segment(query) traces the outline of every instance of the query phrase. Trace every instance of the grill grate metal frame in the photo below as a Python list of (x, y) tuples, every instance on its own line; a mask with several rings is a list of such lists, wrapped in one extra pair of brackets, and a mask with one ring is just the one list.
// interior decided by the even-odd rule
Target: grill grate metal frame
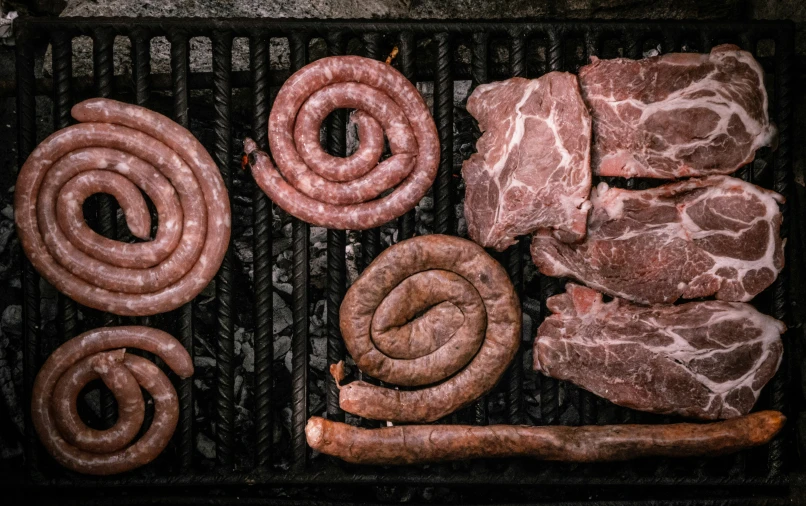
[[(461, 194), (454, 137), (468, 128), (454, 115), (454, 84), (462, 79), (472, 86), (512, 76), (534, 77), (551, 70), (576, 70), (573, 49), (581, 46), (583, 59), (605, 53), (606, 40), (616, 40), (625, 57), (639, 58), (647, 40), (657, 41), (665, 53), (693, 43), (698, 51), (708, 51), (716, 42), (731, 41), (756, 54), (758, 40), (771, 39), (775, 45), (774, 55), (760, 58), (770, 78), (771, 114), (779, 130), (779, 149), (764, 156), (773, 162), (761, 170), (745, 167), (735, 174), (789, 197), (792, 178), (792, 134), (794, 29), (789, 22), (412, 22), (135, 18), (26, 18), (15, 20), (19, 165), (36, 146), (36, 93), (43, 88), (34, 73), (35, 45), (52, 43), (53, 79), (47, 90), (54, 98), (53, 129), (66, 126), (77, 93), (118, 98), (120, 83), (113, 70), (113, 40), (117, 35), (132, 39), (131, 102), (147, 106), (157, 88), (171, 94), (173, 119), (187, 128), (190, 124), (189, 99), (191, 88), (212, 90), (214, 137), (206, 144), (231, 190), (237, 162), (233, 148), (233, 89), (248, 88), (251, 107), (245, 127), (261, 148), (267, 148), (267, 118), (276, 89), (291, 73), (309, 62), (309, 40), (323, 37), (330, 55), (345, 54), (352, 39), (360, 40), (364, 56), (384, 60), (391, 44), (400, 48), (394, 64), (411, 81), (433, 83), (433, 114), (440, 138), (442, 155), (434, 188), (434, 233), (458, 233), (454, 206)], [(94, 488), (149, 487), (337, 486), (389, 484), (434, 486), (513, 485), (670, 487), (681, 486), (776, 490), (787, 487), (786, 471), (793, 460), (787, 447), (795, 437), (787, 429), (768, 446), (723, 459), (716, 470), (704, 459), (687, 459), (681, 463), (663, 459), (605, 466), (530, 462), (519, 460), (391, 468), (348, 465), (325, 456), (313, 458), (305, 442), (304, 427), (309, 414), (309, 293), (310, 287), (309, 224), (293, 219), (291, 420), (290, 469), (277, 468), (280, 455), (272, 440), (276, 421), (271, 404), (282, 395), (273, 387), (272, 290), (272, 203), (254, 186), (251, 209), (254, 281), (252, 291), (255, 357), (254, 402), (255, 425), (249, 465), (236, 464), (233, 434), (241, 429), (235, 426), (233, 309), (236, 302), (231, 246), (216, 280), (216, 386), (214, 410), (217, 452), (215, 469), (200, 469), (194, 455), (194, 380), (175, 381), (180, 397), (180, 421), (173, 439), (174, 450), (139, 471), (103, 479), (76, 475), (56, 466), (42, 450), (26, 412), (25, 441), (26, 482), (20, 486), (53, 490), (72, 486), (88, 493)], [(328, 365), (346, 356), (338, 325), (338, 309), (347, 287), (345, 231), (327, 230), (326, 340)], [(27, 400), (40, 364), (58, 344), (41, 339), (39, 277), (28, 261), (23, 259), (24, 387)], [(576, 397), (580, 423), (655, 423), (673, 420), (619, 408), (571, 385), (562, 385), (566, 396)], [(562, 290), (561, 281), (540, 276), (537, 284), (523, 279), (529, 244), (523, 241), (496, 257), (504, 264), (518, 292), (540, 300)], [(523, 356), (535, 336), (529, 335), (496, 392), (503, 392), (508, 423), (526, 423)], [(137, 321), (170, 330), (194, 355), (194, 308), (192, 302), (174, 312), (169, 319), (142, 318)], [(786, 333), (784, 363), (763, 394), (757, 407), (787, 411), (789, 383), (787, 372), (793, 348)], [(787, 268), (757, 302), (759, 309), (787, 322), (792, 320)], [(70, 39), (82, 35), (93, 37), (93, 77), (91, 90), (72, 74)], [(560, 424), (560, 381), (539, 376), (536, 388), (540, 395), (539, 423)], [(208, 37), (212, 40), (213, 73), (189, 70), (189, 42), (192, 37)], [(170, 77), (151, 74), (150, 39), (164, 35), (170, 43)], [(326, 141), (331, 153), (343, 155), (346, 149), (346, 113), (337, 111), (328, 122)], [(65, 340), (79, 332), (76, 303), (62, 296), (59, 319), (60, 337)], [(272, 38), (288, 38), (291, 69), (271, 68)], [(488, 422), (488, 404), (485, 399), (447, 421), (484, 424)], [(232, 71), (233, 38), (248, 37), (249, 71)], [(325, 378), (325, 411), (330, 418), (344, 421), (334, 380)], [(362, 233), (364, 267), (382, 250), (379, 228)], [(109, 201), (101, 200), (98, 212), (100, 226), (108, 235), (126, 229), (114, 222)], [(397, 221), (398, 241), (415, 234), (416, 216), (413, 210)], [(501, 40), (508, 56), (505, 70), (496, 67), (492, 54)], [(536, 71), (530, 68), (529, 54), (534, 45), (545, 55)], [(791, 204), (784, 204), (783, 237), (791, 231)], [(641, 188), (652, 182), (612, 180), (611, 184)], [(98, 315), (99, 324), (117, 324), (121, 319), (112, 315)], [(114, 417), (112, 402), (105, 400), (103, 410), (108, 420)], [(457, 59), (459, 48), (469, 51), (470, 62)], [(423, 66), (424, 46), (434, 54)], [(789, 241), (787, 259), (795, 258)]]

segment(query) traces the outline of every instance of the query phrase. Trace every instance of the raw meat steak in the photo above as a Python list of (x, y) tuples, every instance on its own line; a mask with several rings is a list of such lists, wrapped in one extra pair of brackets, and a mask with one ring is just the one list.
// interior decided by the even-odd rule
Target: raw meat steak
[(539, 228), (552, 229), (559, 240), (573, 242), (585, 237), (585, 225), (589, 204), (587, 200), (591, 185), (590, 158), (591, 119), (580, 95), (576, 76), (566, 73), (552, 72), (534, 80), (516, 78), (477, 87), (468, 100), (467, 109), (478, 121), (483, 134), (477, 143), (477, 152), (464, 162), (462, 171), (466, 186), (465, 213), (470, 237), (480, 245), (501, 251), (515, 242), (515, 236), (530, 234)]
[(782, 241), (779, 234), (782, 217), (777, 204), (783, 202), (781, 195), (729, 176), (711, 176), (674, 183), (643, 191), (635, 191), (612, 188), (601, 182), (591, 193), (592, 210), (588, 222), (588, 235), (584, 242), (574, 245), (565, 244), (542, 232), (534, 233), (531, 249), (532, 257), (541, 272), (550, 276), (571, 277), (606, 293), (642, 303), (672, 303), (680, 297), (693, 298), (715, 294), (719, 300), (748, 301), (772, 283), (784, 265)]
[(772, 377), (780, 365), (783, 348), (780, 336), (786, 328), (782, 322), (759, 312), (749, 304), (719, 301), (691, 302), (682, 305), (643, 307), (618, 299), (605, 303), (600, 293), (588, 288), (568, 283), (565, 293), (548, 298), (547, 305), (553, 313), (539, 328), (534, 345), (534, 368), (551, 377), (570, 381), (621, 406), (664, 414), (676, 414), (706, 419), (732, 418), (748, 413), (755, 403), (762, 388)]
[(667, 178), (730, 173), (753, 160), (756, 148), (774, 144), (776, 131), (768, 116), (768, 100), (761, 67), (750, 54), (733, 45), (725, 44), (713, 48), (710, 54), (670, 54), (638, 60), (624, 59), (600, 60), (594, 57), (591, 64), (580, 68), (579, 77), (584, 99), (590, 108), (593, 119), (594, 143), (592, 149), (592, 166), (596, 174), (606, 176)]

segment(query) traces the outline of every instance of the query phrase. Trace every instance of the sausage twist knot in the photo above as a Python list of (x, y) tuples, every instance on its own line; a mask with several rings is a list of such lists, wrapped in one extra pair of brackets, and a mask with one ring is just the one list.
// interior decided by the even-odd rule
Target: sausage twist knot
[[(125, 353), (127, 346), (155, 353), (180, 377), (187, 378), (193, 374), (192, 358), (177, 340), (163, 331), (145, 327), (131, 326), (98, 329), (84, 333), (64, 344), (51, 354), (36, 377), (32, 398), (32, 420), (36, 431), (48, 452), (62, 465), (76, 472), (98, 475), (115, 474), (131, 470), (152, 461), (167, 445), (177, 425), (179, 411), (177, 393), (166, 375), (153, 363), (138, 356)], [(113, 393), (118, 405), (118, 418), (114, 426), (106, 430), (96, 430), (85, 425), (78, 415), (76, 401), (83, 387), (89, 382), (100, 378)], [(140, 387), (148, 391), (154, 401), (154, 417), (146, 433), (131, 445), (144, 421), (145, 406)]]

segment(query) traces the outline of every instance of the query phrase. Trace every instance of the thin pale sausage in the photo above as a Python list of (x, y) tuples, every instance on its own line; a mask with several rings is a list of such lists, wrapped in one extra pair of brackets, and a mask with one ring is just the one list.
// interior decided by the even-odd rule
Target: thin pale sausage
[[(371, 376), (396, 385), (415, 386), (431, 385), (417, 390), (396, 390), (356, 381), (340, 387), (340, 406), (346, 411), (367, 418), (405, 422), (424, 422), (436, 420), (468, 404), (493, 388), (516, 353), (521, 340), (521, 313), (519, 301), (504, 269), (478, 245), (463, 239), (441, 235), (428, 235), (403, 241), (382, 252), (348, 290), (340, 309), (340, 325), (347, 349), (360, 369)], [(340, 380), (339, 368), (334, 368), (334, 375)]]
[[(418, 203), (435, 179), (439, 158), (439, 142), (434, 122), (422, 97), (412, 83), (392, 67), (381, 62), (356, 56), (337, 56), (320, 59), (301, 69), (288, 79), (278, 93), (269, 118), (269, 141), (274, 162), (250, 138), (245, 140), (243, 166), (251, 171), (257, 183), (270, 198), (289, 214), (315, 225), (331, 228), (361, 230), (375, 227), (403, 215)], [(356, 120), (359, 126), (360, 144), (358, 151), (346, 159), (334, 157), (322, 151), (319, 138), (321, 123), (332, 111), (340, 108), (357, 109)], [(389, 142), (391, 157), (379, 162), (384, 143), (384, 131)], [(393, 188), (388, 195), (380, 196)]]
[[(148, 109), (107, 99), (90, 99), (74, 106), (71, 113), (81, 123), (55, 132), (35, 149), (20, 170), (15, 191), (15, 218), (23, 249), (39, 273), (60, 291), (83, 305), (122, 315), (149, 315), (169, 311), (191, 300), (207, 286), (218, 270), (229, 243), (230, 231), (230, 212), (229, 199), (218, 169), (209, 155), (189, 131), (165, 117)], [(131, 244), (109, 239), (94, 232), (84, 221), (82, 206), (87, 197), (100, 192), (112, 194), (121, 206), (133, 235), (147, 241)], [(150, 241), (151, 217), (140, 190), (148, 195), (156, 207), (159, 223), (154, 239)]]
[[(116, 474), (142, 466), (157, 457), (168, 443), (176, 427), (179, 411), (177, 394), (170, 381), (156, 365), (141, 357), (125, 353), (125, 348), (137, 348), (156, 354), (182, 379), (193, 375), (192, 359), (182, 345), (170, 335), (160, 330), (138, 326), (123, 326), (92, 330), (68, 341), (51, 354), (37, 375), (32, 392), (32, 419), (35, 430), (46, 449), (60, 464), (76, 472), (98, 475)], [(118, 419), (112, 428), (101, 431), (86, 426), (79, 417), (75, 405), (77, 397), (85, 385), (99, 377), (113, 393), (118, 403)], [(144, 435), (131, 445), (143, 422), (145, 409), (140, 387), (149, 392), (154, 401), (154, 418)]]
[(778, 411), (763, 411), (726, 421), (704, 424), (685, 423), (662, 425), (561, 426), (520, 426), (504, 425), (482, 426), (450, 425), (409, 425), (371, 429), (364, 429), (318, 417), (310, 418), (306, 427), (308, 445), (315, 450), (356, 464), (397, 465), (482, 458), (525, 457), (553, 461), (586, 462), (618, 461), (646, 457), (684, 457), (721, 455), (764, 444), (771, 440), (782, 428), (787, 419)]

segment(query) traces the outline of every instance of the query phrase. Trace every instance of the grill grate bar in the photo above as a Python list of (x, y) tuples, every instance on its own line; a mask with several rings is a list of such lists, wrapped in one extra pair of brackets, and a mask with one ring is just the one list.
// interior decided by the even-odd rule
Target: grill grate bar
[[(363, 267), (367, 266), (375, 259), (382, 249), (380, 235), (380, 228), (376, 227), (362, 232), (362, 257)], [(372, 32), (367, 34), (363, 37), (364, 49), (364, 56), (376, 60), (384, 58), (381, 52), (380, 44), (381, 42), (380, 34)]]
[[(559, 423), (559, 381), (541, 374), (539, 378), (540, 390), (540, 401), (541, 423), (547, 425)], [(563, 47), (562, 32), (558, 29), (553, 29), (548, 32), (549, 45), (547, 54), (549, 71), (563, 70)], [(547, 317), (550, 313), (545, 306), (545, 300), (561, 290), (560, 282), (554, 278), (540, 275), (540, 287), (543, 318)]]
[(440, 150), (440, 158), (438, 170), (434, 185), (435, 233), (442, 234), (452, 233), (453, 227), (453, 186), (452, 182), (453, 170), (453, 106), (454, 86), (451, 72), (452, 54), (451, 36), (447, 33), (443, 32), (435, 34), (436, 50), (436, 62), (434, 82), (434, 106), (433, 117), (439, 134)]
[[(346, 232), (342, 230), (328, 230), (327, 235), (327, 320), (327, 363), (328, 367), (343, 359), (345, 352), (339, 325), (339, 309), (344, 296), (346, 283)], [(328, 151), (335, 156), (346, 156), (346, 111), (338, 110), (332, 113), (328, 129)], [(327, 368), (325, 372), (327, 418), (344, 422), (344, 414), (339, 405), (339, 391), (335, 380)], [(333, 56), (345, 54), (344, 33), (334, 31), (327, 40), (329, 55)]]
[[(150, 81), (149, 77), (151, 72), (150, 65), (150, 39), (147, 31), (143, 29), (135, 30), (131, 39), (133, 68), (133, 74), (135, 94), (135, 104), (143, 106), (148, 102), (150, 88)], [(111, 56), (111, 47), (110, 49), (110, 58)]]
[[(54, 97), (53, 101), (54, 113), (54, 130), (62, 129), (70, 125), (70, 111), (73, 101), (71, 85), (72, 65), (72, 39), (68, 33), (64, 32), (54, 33), (52, 56), (53, 61)], [(75, 302), (59, 292), (57, 296), (59, 315), (60, 332), (61, 338), (65, 341), (75, 336), (77, 331), (77, 306)], [(40, 350), (40, 365), (47, 357), (60, 343), (48, 338), (44, 338)]]
[[(225, 470), (231, 470), (234, 460), (233, 440), (234, 422), (234, 370), (233, 366), (234, 342), (232, 315), (232, 246), (227, 251), (216, 280), (216, 288), (218, 303), (218, 343), (217, 358), (218, 380), (216, 402), (216, 434), (217, 438), (216, 455), (218, 465)], [(215, 120), (214, 158), (219, 168), (229, 195), (231, 195), (232, 177), (230, 166), (232, 162), (231, 93), (230, 75), (231, 71), (232, 35), (226, 32), (216, 32), (213, 37), (213, 57)]]
[[(489, 48), (489, 34), (485, 32), (480, 32), (472, 34), (472, 50), (471, 63), (472, 67), (471, 76), (471, 93), (478, 85), (487, 83), (489, 79), (488, 70)], [(484, 425), (488, 424), (488, 412), (487, 407), (488, 395), (484, 395), (478, 400), (473, 405), (475, 423), (479, 425)], [(478, 131), (475, 131), (475, 137), (478, 138)]]
[(52, 52), (53, 63), (52, 68), (54, 79), (54, 131), (66, 127), (70, 124), (70, 108), (72, 104), (71, 82), (72, 68), (72, 39), (66, 32), (58, 32), (53, 35)]
[[(173, 120), (184, 127), (189, 129), (188, 108), (188, 91), (187, 84), (189, 60), (187, 35), (183, 32), (177, 32), (170, 38), (171, 50), (171, 66), (173, 86), (172, 90), (173, 98)], [(193, 460), (193, 378), (179, 380), (178, 390), (180, 409), (178, 427), (178, 436), (179, 462), (179, 468), (185, 472), (191, 469)], [(194, 357), (194, 342), (193, 307), (192, 302), (184, 305), (178, 310), (177, 323), (177, 337), (190, 355)]]
[[(365, 230), (361, 232), (361, 261), (359, 265), (359, 272), (362, 272), (376, 257), (380, 252), (381, 248), (380, 241), (380, 228), (376, 228)], [(362, 39), (363, 45), (363, 55), (368, 58), (379, 59), (383, 57), (380, 47), (380, 37), (378, 33), (370, 32), (363, 35)], [(375, 385), (380, 385), (383, 383), (360, 370), (358, 370), (358, 378), (368, 383)], [(365, 427), (377, 427), (383, 423), (367, 419), (362, 419), (361, 424)]]
[[(510, 424), (520, 424), (524, 422), (523, 403), (523, 336), (521, 336), (521, 342), (512, 364), (509, 368), (507, 373), (508, 383), (507, 396), (508, 420)], [(519, 299), (522, 299), (523, 291), (523, 250), (524, 242), (520, 240), (507, 249), (507, 270)], [(526, 77), (526, 39), (519, 33), (515, 33), (511, 39), (510, 44), (510, 69), (513, 77)]]
[[(171, 486), (176, 487), (199, 486), (218, 487), (247, 485), (253, 488), (255, 483), (270, 485), (295, 485), (308, 486), (404, 484), (420, 486), (465, 485), (471, 486), (498, 485), (533, 485), (640, 487), (654, 486), (667, 487), (692, 486), (717, 487), (781, 487), (789, 484), (786, 476), (745, 476), (741, 477), (692, 475), (680, 476), (639, 476), (629, 477), (615, 473), (608, 477), (589, 476), (582, 473), (568, 473), (569, 466), (555, 466), (544, 462), (542, 472), (512, 473), (505, 467), (495, 473), (471, 472), (447, 469), (440, 473), (413, 473), (395, 468), (387, 468), (379, 471), (378, 467), (357, 466), (310, 473), (272, 473), (262, 470), (239, 473), (219, 473), (168, 475), (153, 475), (114, 476), (101, 478), (88, 476), (78, 480), (74, 476), (39, 480), (40, 485), (55, 487), (88, 488), (149, 487)], [(616, 469), (619, 464), (611, 464), (608, 468)]]
[[(307, 383), (308, 379), (308, 326), (309, 244), (309, 224), (295, 218), (292, 220), (293, 262), (292, 272), (293, 284), (293, 325), (292, 350), (292, 436), (293, 470), (298, 473), (305, 470), (308, 453), (304, 430), (308, 415)], [(289, 38), (292, 70), (299, 70), (307, 64), (307, 36), (295, 31)]]
[[(415, 46), (414, 37), (411, 32), (404, 31), (399, 34), (398, 41), (398, 48), (399, 52), (397, 57), (400, 72), (410, 81), (415, 82), (415, 75), (414, 54)], [(399, 230), (400, 230), (399, 241), (413, 237), (415, 233), (415, 225), (416, 211), (413, 209), (400, 218)]]
[[(787, 240), (791, 226), (790, 207), (790, 188), (792, 159), (790, 151), (791, 141), (790, 125), (793, 106), (791, 92), (792, 73), (794, 66), (794, 58), (791, 44), (781, 44), (780, 40), (776, 43), (775, 62), (775, 118), (778, 130), (778, 139), (779, 145), (774, 155), (773, 178), (773, 189), (788, 200), (781, 205), (783, 220), (780, 233), (783, 240)], [(785, 351), (782, 364), (774, 377), (768, 390), (771, 392), (770, 408), (786, 413), (786, 390), (788, 365), (792, 359), (791, 355), (792, 346), (786, 346), (792, 337), (792, 332), (787, 330), (782, 337)], [(791, 268), (786, 265), (772, 285), (772, 316), (789, 324), (788, 295), (785, 281)], [(784, 454), (784, 439), (780, 436), (771, 442), (769, 447), (768, 462), (770, 474), (776, 476), (782, 473), (785, 461)], [(794, 259), (793, 241), (788, 241), (784, 258)], [(791, 32), (791, 25), (787, 25), (788, 31)], [(791, 34), (785, 40), (791, 40)]]
[(171, 47), (171, 63), (173, 87), (172, 89), (174, 101), (173, 115), (175, 121), (184, 127), (189, 129), (188, 104), (188, 88), (187, 84), (189, 71), (189, 62), (188, 39), (186, 32), (178, 32), (173, 34), (170, 41)]
[[(255, 184), (253, 189), (254, 265), (254, 290), (255, 304), (254, 308), (255, 328), (254, 335), (255, 357), (255, 384), (256, 466), (262, 467), (271, 465), (273, 429), (271, 402), (273, 398), (272, 384), (273, 336), (272, 247), (272, 203), (263, 191)], [(253, 81), (252, 96), (252, 106), (253, 110), (251, 134), (262, 150), (267, 148), (267, 123), (270, 106), (269, 88), (267, 81), (269, 66), (269, 42), (266, 36), (255, 36), (250, 39), (250, 57)]]
[[(597, 423), (597, 398), (590, 392), (582, 388), (578, 388), (578, 408), (580, 425), (592, 425)], [(583, 37), (583, 41), (585, 49), (586, 61), (590, 61), (590, 58), (594, 56), (598, 57), (601, 53), (600, 49), (604, 41), (600, 30), (593, 27), (584, 31)], [(534, 333), (538, 329), (532, 329)]]
[[(36, 139), (36, 126), (34, 86), (35, 79), (34, 68), (34, 53), (30, 37), (22, 37), (16, 42), (15, 55), (16, 59), (15, 68), (18, 85), (16, 105), (17, 113), (17, 137), (18, 167), (22, 166), (34, 148)], [(23, 331), (23, 384), (25, 400), (31, 398), (35, 376), (39, 363), (38, 358), (40, 309), (39, 276), (25, 255), (20, 251), (22, 274), (22, 294), (23, 300), (22, 309)], [(41, 446), (36, 436), (32, 423), (30, 410), (23, 408), (25, 424), (25, 443), (24, 447), (26, 474), (30, 480), (40, 473), (40, 460), (39, 455)], [(22, 29), (18, 35), (24, 35)]]
[[(110, 98), (112, 91), (112, 79), (114, 75), (112, 35), (108, 29), (98, 28), (93, 37), (93, 73), (96, 94), (100, 97)], [(110, 195), (100, 195), (98, 202), (98, 221), (101, 235), (112, 238), (117, 238), (116, 202)], [(114, 397), (107, 388), (100, 388), (101, 415), (106, 427), (111, 427), (116, 417), (116, 407)], [(112, 326), (117, 325), (118, 319), (114, 314), (101, 312), (100, 317), (100, 325), (105, 326)]]

